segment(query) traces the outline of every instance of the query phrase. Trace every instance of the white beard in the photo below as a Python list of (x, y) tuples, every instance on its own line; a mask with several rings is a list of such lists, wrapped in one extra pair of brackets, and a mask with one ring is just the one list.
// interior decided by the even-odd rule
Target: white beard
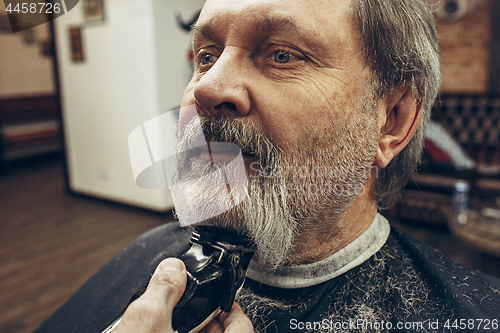
[[(216, 216), (208, 218), (200, 224), (217, 226), (234, 230), (247, 236), (253, 241), (256, 247), (255, 258), (271, 270), (292, 262), (290, 254), (294, 247), (294, 242), (298, 233), (319, 233), (327, 227), (341, 218), (363, 188), (372, 165), (377, 146), (375, 126), (377, 120), (352, 124), (352, 128), (343, 124), (337, 127), (332, 127), (327, 136), (319, 137), (310, 136), (299, 144), (302, 150), (284, 153), (265, 135), (260, 127), (225, 117), (213, 119), (207, 116), (199, 116), (207, 141), (231, 142), (236, 144), (257, 163), (250, 166), (251, 170), (247, 170), (248, 190), (238, 178), (241, 173), (240, 166), (226, 172), (227, 180), (237, 186), (231, 186), (230, 198), (247, 198), (229, 210), (225, 210)], [(227, 194), (221, 195), (226, 190), (216, 186), (207, 186), (206, 180), (200, 180), (199, 176), (208, 174), (215, 166), (209, 162), (186, 158), (177, 179), (184, 179), (186, 190), (183, 200), (201, 209), (213, 210), (213, 207), (226, 207), (228, 203)], [(181, 151), (187, 150), (190, 143), (199, 139), (193, 137), (199, 123), (192, 122), (185, 127), (182, 139), (178, 145)], [(324, 223), (325, 213), (329, 221)], [(210, 212), (206, 212), (206, 216), (213, 216)], [(361, 119), (370, 117), (365, 114)]]

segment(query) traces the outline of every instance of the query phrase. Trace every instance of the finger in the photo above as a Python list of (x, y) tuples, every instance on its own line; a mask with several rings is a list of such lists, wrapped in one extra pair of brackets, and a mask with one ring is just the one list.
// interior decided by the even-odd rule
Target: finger
[(163, 301), (165, 305), (171, 312), (181, 297), (185, 289), (187, 279), (185, 265), (181, 260), (174, 258), (169, 258), (160, 262), (152, 277), (144, 294), (143, 297), (148, 298), (153, 297), (158, 298)]
[(124, 314), (121, 322), (116, 331), (119, 332), (172, 332), (171, 323), (172, 312), (175, 305), (181, 297), (186, 285), (186, 273), (184, 263), (178, 259), (170, 258), (161, 262), (158, 266), (152, 277), (145, 293), (132, 303), (128, 307)]
[(247, 333), (254, 332), (253, 326), (249, 318), (245, 314), (240, 306), (236, 303), (234, 303), (232, 308), (229, 313), (224, 312), (220, 314), (217, 318), (223, 329), (223, 333)]
[(201, 330), (200, 333), (223, 333), (223, 329), (221, 323), (216, 319), (214, 319)]

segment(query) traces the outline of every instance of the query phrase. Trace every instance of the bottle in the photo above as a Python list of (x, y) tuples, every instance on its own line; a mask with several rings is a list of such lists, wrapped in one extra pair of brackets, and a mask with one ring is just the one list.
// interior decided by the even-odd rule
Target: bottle
[(459, 181), (455, 183), (453, 197), (453, 223), (457, 226), (462, 226), (466, 224), (468, 219), (468, 215), (469, 197), (470, 188), (469, 184), (464, 181)]

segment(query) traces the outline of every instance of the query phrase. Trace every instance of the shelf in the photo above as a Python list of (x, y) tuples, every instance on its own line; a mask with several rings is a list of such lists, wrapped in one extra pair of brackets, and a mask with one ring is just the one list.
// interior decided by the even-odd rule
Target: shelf
[(0, 166), (17, 159), (22, 158), (61, 151), (63, 146), (62, 140), (59, 110), (56, 96), (35, 96), (33, 97), (0, 99)]

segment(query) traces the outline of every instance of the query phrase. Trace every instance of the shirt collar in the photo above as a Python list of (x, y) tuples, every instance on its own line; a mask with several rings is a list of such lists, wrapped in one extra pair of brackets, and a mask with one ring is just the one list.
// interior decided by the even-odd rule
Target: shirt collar
[(292, 289), (293, 288), (302, 288), (312, 286), (320, 283), (325, 282), (338, 276), (361, 264), (381, 249), (387, 240), (390, 232), (390, 225), (386, 218), (378, 213), (368, 229), (356, 239), (343, 248), (333, 254), (329, 257), (318, 262), (301, 265), (291, 265), (282, 267), (275, 271), (269, 272), (255, 260), (252, 260), (248, 268), (246, 276), (254, 281), (275, 287)]

